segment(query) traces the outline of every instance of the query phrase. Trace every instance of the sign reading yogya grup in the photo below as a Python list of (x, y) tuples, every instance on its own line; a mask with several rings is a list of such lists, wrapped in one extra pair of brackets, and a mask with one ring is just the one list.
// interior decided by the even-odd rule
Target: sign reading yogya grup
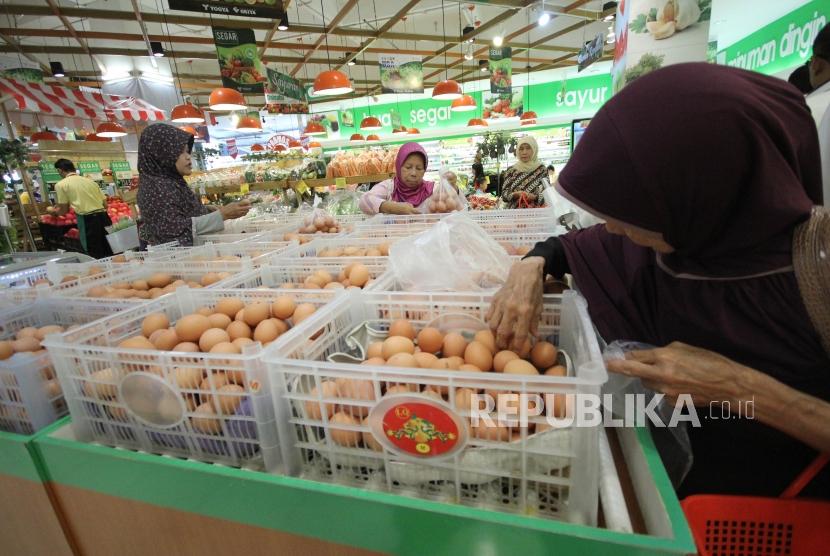
[(285, 12), (282, 1), (272, 0), (247, 0), (243, 2), (231, 0), (168, 0), (169, 9), (212, 14), (234, 16), (241, 16), (272, 19), (277, 20), (285, 20)]

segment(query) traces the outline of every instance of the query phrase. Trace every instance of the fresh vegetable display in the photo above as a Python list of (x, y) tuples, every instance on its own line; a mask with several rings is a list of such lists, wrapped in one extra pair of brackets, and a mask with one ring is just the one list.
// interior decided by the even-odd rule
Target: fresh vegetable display
[(470, 208), (474, 210), (492, 210), (496, 208), (499, 200), (498, 198), (488, 194), (482, 195), (474, 194), (469, 197), (468, 200)]
[(482, 117), (485, 119), (496, 120), (506, 118), (511, 118), (521, 116), (523, 112), (523, 89), (520, 87), (516, 87), (509, 93), (501, 93), (495, 94), (484, 91), (483, 95), (483, 108)]
[(330, 178), (381, 174), (386, 173), (393, 173), (395, 169), (395, 160), (399, 147), (395, 146), (390, 148), (367, 149), (359, 152), (351, 151), (337, 153), (327, 165), (326, 176)]

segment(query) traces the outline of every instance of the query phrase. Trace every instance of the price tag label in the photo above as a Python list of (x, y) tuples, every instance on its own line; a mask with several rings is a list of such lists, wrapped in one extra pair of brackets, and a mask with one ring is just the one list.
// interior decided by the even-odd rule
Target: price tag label
[(45, 182), (50, 183), (54, 183), (61, 180), (61, 176), (54, 167), (54, 162), (41, 162), (40, 165), (41, 174)]
[(249, 193), (249, 184), (247, 183), (242, 183), (240, 187), (240, 191), (242, 194), (246, 194)]
[(336, 179), (335, 177), (335, 182), (334, 186), (337, 188), (345, 188), (347, 184), (346, 182), (346, 178), (344, 177), (337, 177)]
[(301, 195), (305, 193), (309, 190), (308, 186), (304, 180), (300, 180), (296, 185), (295, 187), (295, 191)]

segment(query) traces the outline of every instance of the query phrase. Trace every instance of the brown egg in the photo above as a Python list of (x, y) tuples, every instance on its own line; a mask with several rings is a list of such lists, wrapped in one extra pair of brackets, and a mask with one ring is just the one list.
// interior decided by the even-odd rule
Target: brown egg
[(154, 344), (149, 341), (150, 340), (143, 336), (136, 336), (126, 339), (119, 343), (118, 347), (126, 349), (140, 349), (155, 350), (156, 348)]
[(406, 352), (399, 352), (390, 356), (386, 361), (386, 365), (391, 366), (411, 368), (417, 368), (419, 365), (414, 355)]
[(289, 324), (284, 321), (280, 319), (276, 318), (267, 319), (270, 321), (277, 327), (278, 335), (282, 335), (290, 329)]
[(422, 352), (418, 352), (414, 354), (414, 356), (419, 368), (431, 369), (438, 360), (436, 356), (431, 353)]
[[(239, 348), (241, 352), (245, 345), (252, 344), (255, 342), (247, 337), (239, 337), (234, 339), (231, 343)], [(214, 349), (217, 347), (215, 345)]]
[(459, 410), (472, 410), (476, 403), (476, 393), (474, 390), (467, 388), (457, 388), (455, 391), (454, 402), (455, 400), (455, 408)]
[(459, 357), (463, 356), (468, 343), (461, 334), (452, 332), (445, 335), (443, 340), (442, 353), (443, 357), (459, 356)]
[(151, 295), (149, 291), (136, 291), (135, 296), (136, 298), (145, 299), (150, 299)]
[[(382, 452), (383, 448), (379, 442), (375, 439), (373, 434), (369, 430), (361, 433), (364, 446), (372, 450)], [(367, 417), (362, 421), (362, 425), (365, 427), (369, 426)]]
[(357, 426), (361, 425), (359, 421), (347, 413), (341, 411), (334, 414), (329, 420), (329, 427), (328, 432), (332, 441), (342, 446), (350, 446), (355, 447), (359, 445), (361, 438), (361, 432), (357, 431), (343, 429), (342, 425)]
[(232, 323), (230, 317), (222, 313), (214, 313), (208, 317), (212, 328), (218, 328), (224, 330)]
[(148, 282), (144, 280), (136, 280), (131, 283), (131, 285), (132, 289), (142, 291), (146, 291), (150, 289)]
[(175, 330), (180, 340), (188, 342), (197, 342), (203, 333), (211, 328), (210, 322), (206, 316), (198, 314), (190, 314), (179, 319), (175, 326)]
[[(236, 344), (232, 342), (219, 342), (210, 349), (209, 353), (234, 354), (241, 354), (241, 347)], [(230, 375), (234, 372), (232, 371), (228, 371), (228, 377), (231, 382), (237, 382)]]
[(169, 274), (163, 273), (155, 273), (148, 278), (147, 281), (148, 286), (152, 288), (164, 288), (174, 280)]
[(245, 305), (243, 301), (235, 298), (224, 298), (216, 303), (215, 312), (223, 314), (233, 319), (237, 314), (239, 312), (244, 309)]
[(444, 336), (438, 329), (431, 327), (426, 327), (419, 332), (417, 336), (418, 344), (422, 351), (433, 354), (441, 350), (443, 344)]
[(200, 280), (200, 285), (206, 287), (211, 285), (221, 280), (218, 274), (214, 272), (207, 272)]
[(253, 337), (254, 341), (258, 341), (264, 344), (273, 341), (280, 335), (277, 326), (269, 318), (259, 323), (254, 331)]
[(313, 277), (317, 278), (317, 282), (322, 286), (324, 286), (333, 281), (333, 279), (330, 273), (324, 270), (319, 270), (314, 273)]
[(338, 282), (332, 281), (325, 286), (324, 289), (344, 289), (345, 287), (342, 283)]
[(461, 365), (465, 364), (465, 360), (461, 357), (457, 356), (447, 357), (447, 364), (449, 367), (449, 369), (456, 370), (460, 369)]
[(385, 395), (404, 394), (418, 393), (420, 390), (419, 386), (415, 384), (394, 384), (387, 386)]
[(415, 345), (410, 338), (392, 336), (383, 341), (382, 348), (382, 357), (387, 361), (394, 355), (400, 353), (414, 354)]
[(382, 358), (382, 350), (383, 342), (373, 342), (368, 346), (366, 354), (367, 358)]
[(124, 290), (131, 289), (131, 285), (125, 282), (118, 282), (111, 285), (112, 288), (118, 290)]
[(10, 358), (14, 353), (13, 342), (9, 341), (0, 341), (0, 360), (4, 360)]
[(474, 340), (480, 342), (486, 346), (490, 351), (492, 356), (497, 352), (495, 338), (493, 334), (490, 330), (486, 330), (477, 331), (474, 337)]
[(210, 352), (215, 345), (222, 342), (230, 342), (230, 338), (227, 332), (220, 328), (210, 328), (201, 335), (198, 343), (202, 352)]
[(203, 372), (201, 369), (190, 367), (178, 367), (173, 370), (173, 376), (177, 386), (182, 389), (197, 389), (203, 380)]
[(201, 404), (195, 409), (194, 414), (191, 418), (191, 422), (192, 426), (195, 431), (204, 434), (215, 435), (221, 433), (221, 419), (215, 418), (216, 412), (211, 404), (206, 402)]
[[(373, 381), (369, 380), (358, 379), (338, 378), (335, 382), (337, 386), (337, 392), (340, 397), (349, 400), (374, 401), (376, 398)], [(370, 408), (363, 406), (348, 406), (348, 412), (353, 415), (360, 415), (362, 418), (368, 415)]]
[(207, 317), (208, 317), (215, 312), (214, 311), (208, 307), (204, 306), (197, 308), (195, 312), (193, 313), (198, 314)]
[(271, 315), (276, 318), (284, 320), (291, 318), (295, 311), (296, 305), (291, 296), (279, 296), (271, 305)]
[(37, 339), (42, 341), (49, 334), (57, 333), (61, 333), (65, 330), (62, 326), (56, 325), (48, 325), (42, 327), (38, 329), (35, 335)]
[(142, 333), (145, 337), (149, 338), (152, 333), (158, 330), (167, 329), (170, 325), (168, 317), (163, 313), (151, 313), (144, 318), (142, 322)]
[(252, 331), (250, 327), (243, 321), (236, 320), (232, 322), (227, 326), (226, 330), (231, 340), (235, 340), (239, 338), (252, 338)]
[(504, 368), (504, 373), (508, 374), (535, 375), (539, 374), (535, 366), (530, 362), (520, 359), (515, 359), (508, 361)]
[(264, 320), (270, 317), (270, 308), (268, 304), (263, 302), (255, 302), (246, 306), (243, 315), (243, 319), (250, 327), (255, 327)]
[(157, 333), (154, 340), (152, 338), (151, 341), (158, 350), (167, 351), (173, 350), (180, 342), (180, 340), (174, 328), (169, 329), (156, 331)]
[(545, 341), (538, 341), (532, 349), (530, 355), (532, 363), (539, 369), (548, 369), (556, 363), (558, 350), (552, 343)]
[(425, 388), (421, 393), (422, 395), (427, 396), (440, 401), (444, 401), (442, 394), (432, 386)]
[(88, 290), (87, 295), (89, 297), (94, 297), (99, 298), (105, 296), (108, 292), (107, 288), (103, 286), (93, 286)]
[(470, 428), (473, 436), (479, 439), (493, 441), (506, 442), (510, 440), (510, 431), (509, 427), (503, 425), (493, 420), (493, 426), (489, 426), (484, 420), (479, 420), (477, 426), (471, 426)]
[(220, 414), (227, 415), (234, 415), (242, 402), (245, 391), (241, 386), (234, 384), (228, 384), (219, 388), (215, 397), (215, 401), (214, 405)]
[[(90, 266), (87, 273), (87, 276), (92, 276), (106, 272), (104, 271), (106, 270), (99, 266)], [(115, 262), (114, 259), (113, 262)]]
[(66, 275), (68, 276), (64, 276), (61, 280), (60, 283), (65, 283), (73, 281), (78, 280), (78, 276), (72, 275)]
[(521, 349), (518, 352), (519, 357), (523, 359), (528, 359), (532, 349), (532, 345), (529, 338), (524, 341)]
[(28, 352), (33, 352), (37, 351), (41, 349), (41, 345), (40, 341), (36, 337), (28, 336), (12, 342), (12, 346), (15, 352), (19, 353)]
[(38, 329), (35, 327), (26, 327), (19, 330), (16, 334), (16, 339), (20, 340), (27, 337), (36, 338), (37, 333)]
[(55, 379), (51, 379), (46, 382), (46, 390), (47, 396), (51, 399), (61, 395), (62, 393), (62, 389), (59, 382)]
[(172, 351), (179, 352), (195, 353), (200, 351), (199, 347), (196, 343), (192, 342), (181, 342), (173, 347)]
[(351, 285), (362, 287), (368, 282), (370, 275), (368, 268), (365, 265), (357, 263), (351, 268), (348, 274), (348, 279)]
[[(402, 336), (414, 340), (416, 336), (415, 329), (409, 321), (405, 319), (399, 319), (392, 322), (389, 328), (389, 336)], [(429, 351), (428, 349), (423, 351)]]
[(304, 401), (304, 407), (307, 418), (314, 420), (322, 420), (322, 411), (321, 407), (325, 409), (328, 419), (334, 414), (335, 404), (331, 403), (322, 403), (317, 400), (318, 396), (324, 399), (336, 398), (338, 395), (336, 381), (324, 381), (320, 383), (319, 393), (316, 385), (309, 394), (310, 397), (315, 399)]
[(493, 367), (496, 372), (503, 372), (506, 364), (510, 361), (515, 359), (519, 359), (519, 356), (514, 352), (508, 350), (504, 350), (498, 352), (495, 356), (493, 362)]
[(385, 360), (381, 357), (372, 357), (362, 362), (361, 365), (368, 365), (383, 366), (386, 364)]
[(561, 365), (557, 365), (549, 368), (544, 372), (544, 375), (549, 376), (558, 376), (562, 377), (567, 376), (567, 368)]
[(292, 319), (293, 323), (295, 326), (316, 312), (316, 307), (312, 304), (308, 303), (304, 303), (297, 306), (294, 311)]
[(493, 357), (489, 347), (483, 343), (478, 341), (473, 341), (467, 345), (464, 354), (464, 359), (466, 363), (474, 366), (483, 371), (490, 371), (493, 363)]
[(217, 390), (223, 386), (231, 382), (225, 373), (212, 373), (205, 377), (199, 386), (200, 394), (199, 392), (200, 399), (209, 402), (212, 398), (211, 392)]
[(91, 398), (106, 399), (116, 398), (117, 392), (117, 386), (114, 384), (115, 380), (115, 374), (109, 367), (101, 370), (91, 373), (88, 381), (84, 382), (83, 387), (84, 395)]
[(458, 370), (462, 371), (473, 372), (484, 372), (480, 368), (474, 365), (470, 364), (465, 364), (460, 366)]

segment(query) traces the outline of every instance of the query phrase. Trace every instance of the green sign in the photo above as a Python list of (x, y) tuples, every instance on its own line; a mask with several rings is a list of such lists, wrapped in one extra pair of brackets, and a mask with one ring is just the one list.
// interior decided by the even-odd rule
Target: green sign
[(718, 52), (716, 57), (717, 63), (760, 72), (769, 75), (797, 66), (807, 61), (811, 55), (813, 42), (817, 34), (827, 22), (826, 14), (830, 12), (830, 0), (813, 0), (787, 15), (767, 25), (741, 40)]
[(84, 176), (88, 177), (93, 180), (101, 180), (103, 179), (100, 165), (98, 161), (80, 161), (77, 166), (80, 174)]
[(269, 90), (267, 94), (269, 103), (282, 103), (303, 102), (307, 101), (305, 91), (300, 81), (290, 76), (271, 69), (267, 67), (267, 73)]
[(503, 47), (501, 48), (490, 48), (488, 66), (490, 77), (490, 93), (510, 93), (512, 89), (512, 47)]
[(256, 40), (253, 30), (233, 28), (212, 27), (217, 53), (223, 86), (237, 90), (243, 93), (253, 93), (264, 94), (264, 85), (267, 80), (265, 69), (258, 56)]
[(53, 162), (41, 162), (39, 166), (43, 180), (47, 183), (54, 183), (61, 180), (61, 176), (55, 168)]
[(125, 161), (110, 161), (110, 169), (112, 170), (113, 174), (116, 179), (130, 179), (132, 176), (132, 170), (129, 162)]

